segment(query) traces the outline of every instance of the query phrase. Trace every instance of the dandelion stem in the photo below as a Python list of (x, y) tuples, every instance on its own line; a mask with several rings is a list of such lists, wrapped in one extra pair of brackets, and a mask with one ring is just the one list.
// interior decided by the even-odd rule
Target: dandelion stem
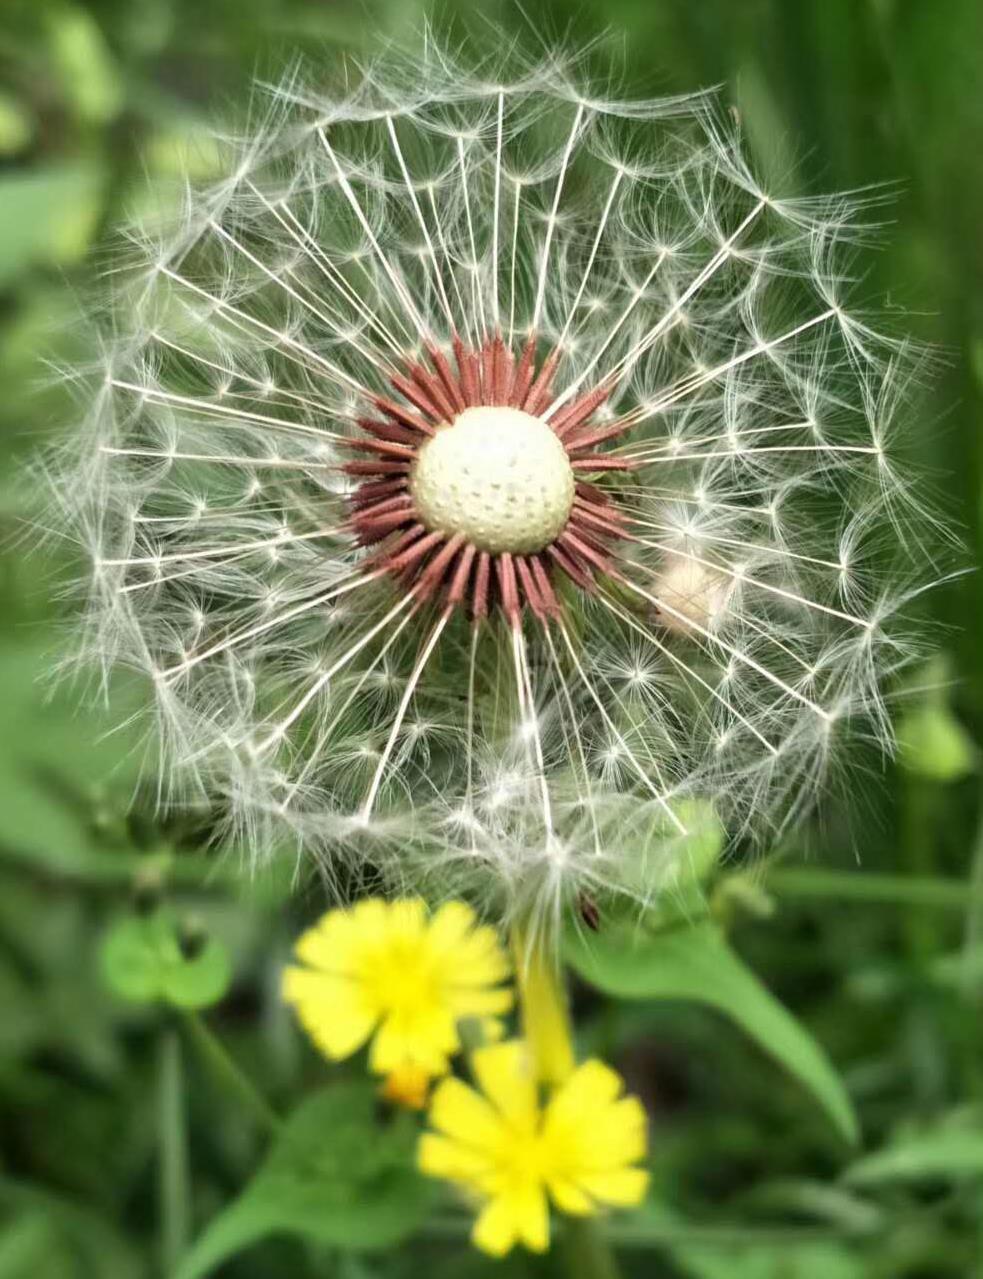
[(571, 1279), (620, 1279), (620, 1273), (615, 1257), (596, 1220), (590, 1217), (571, 1217), (565, 1218), (563, 1238), (567, 1272)]
[(265, 1132), (272, 1134), (277, 1132), (281, 1126), (279, 1117), (220, 1041), (195, 1012), (186, 1012), (183, 1016), (188, 1035), (203, 1061), (211, 1071), (218, 1083), (233, 1093)]
[[(512, 942), (524, 1039), (530, 1050), (537, 1078), (550, 1088), (561, 1084), (574, 1072), (576, 1061), (567, 998), (561, 971), (556, 957), (546, 949), (533, 930), (516, 926), (513, 931)], [(593, 1219), (569, 1217), (564, 1222), (564, 1237), (569, 1275), (574, 1279), (619, 1279), (619, 1272), (614, 1255), (597, 1221)]]
[(557, 963), (554, 957), (546, 952), (541, 941), (523, 929), (515, 928), (513, 935), (513, 947), (524, 1039), (529, 1047), (537, 1076), (542, 1082), (553, 1085), (563, 1082), (574, 1070), (575, 1058), (566, 997)]
[(162, 1030), (158, 1050), (158, 1191), (160, 1234), (160, 1261), (163, 1274), (171, 1276), (188, 1243), (190, 1235), (190, 1195), (182, 1052), (179, 1038), (175, 1028), (168, 1026)]

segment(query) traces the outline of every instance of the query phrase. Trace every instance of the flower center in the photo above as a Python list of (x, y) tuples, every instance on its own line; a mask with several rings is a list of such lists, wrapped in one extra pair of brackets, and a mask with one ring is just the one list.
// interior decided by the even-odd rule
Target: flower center
[(561, 533), (569, 518), (575, 494), (575, 478), (563, 443), (543, 420), (521, 410), (501, 405), (468, 408), (421, 446), (409, 483), (420, 521), (432, 531), (461, 535), (480, 550), (492, 553), (529, 554), (543, 549)]
[(413, 1021), (420, 1012), (443, 1004), (443, 990), (430, 957), (418, 942), (391, 940), (367, 955), (360, 974), (360, 979), (374, 1011), (385, 1016), (395, 1016), (402, 1024)]

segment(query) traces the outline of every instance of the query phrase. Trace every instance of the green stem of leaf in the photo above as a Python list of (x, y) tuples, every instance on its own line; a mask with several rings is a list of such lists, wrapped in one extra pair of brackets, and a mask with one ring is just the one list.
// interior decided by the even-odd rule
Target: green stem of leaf
[(161, 1269), (165, 1277), (173, 1274), (190, 1238), (190, 1180), (187, 1143), (187, 1129), (184, 1099), (184, 1074), (180, 1040), (175, 1029), (169, 1025), (161, 1031), (158, 1055), (158, 1183)]
[(965, 911), (970, 900), (983, 899), (983, 886), (978, 888), (959, 879), (912, 875), (867, 874), (862, 872), (817, 870), (806, 868), (782, 868), (768, 872), (766, 882), (768, 889), (781, 897), (809, 899), (830, 899), (888, 905), (904, 905)]
[(251, 1114), (259, 1127), (272, 1136), (280, 1129), (281, 1120), (247, 1075), (242, 1070), (220, 1041), (197, 1013), (188, 1011), (182, 1015), (190, 1039), (204, 1062), (220, 1085), (234, 1095)]

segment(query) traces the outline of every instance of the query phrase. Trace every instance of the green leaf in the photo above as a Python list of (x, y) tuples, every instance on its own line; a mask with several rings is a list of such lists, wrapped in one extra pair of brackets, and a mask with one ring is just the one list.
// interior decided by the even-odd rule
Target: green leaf
[(617, 872), (621, 888), (632, 896), (644, 900), (651, 896), (654, 885), (659, 887), (660, 899), (654, 913), (661, 921), (702, 915), (706, 911), (704, 885), (716, 870), (724, 843), (723, 828), (711, 804), (705, 800), (687, 799), (674, 804), (674, 813), (685, 833), (667, 817), (652, 818), (646, 813), (643, 828), (634, 824), (632, 810), (637, 808), (633, 801), (627, 801), (624, 809), (617, 807), (612, 820), (611, 838), (616, 838), (620, 852)]
[(216, 939), (210, 938), (193, 954), (187, 955), (182, 948), (177, 928), (170, 912), (159, 910), (148, 916), (129, 915), (116, 922), (105, 935), (101, 953), (102, 971), (107, 984), (119, 997), (132, 1002), (149, 1002), (160, 999), (182, 1009), (201, 1009), (218, 1002), (227, 991), (231, 978), (231, 968), (227, 950)]
[[(24, 1230), (18, 1245), (26, 1249), (32, 1234), (40, 1242), (39, 1223), (44, 1220), (52, 1249), (43, 1259), (28, 1252), (16, 1259), (21, 1263), (12, 1270), (0, 1270), (0, 1279), (22, 1279), (26, 1274), (38, 1279), (145, 1279), (146, 1269), (136, 1250), (111, 1221), (102, 1217), (88, 1207), (64, 1197), (46, 1187), (0, 1176), (0, 1210), (11, 1210), (17, 1223), (34, 1222), (33, 1228)], [(5, 1241), (15, 1255), (18, 1242), (16, 1230), (13, 1239)]]
[(4, 174), (0, 180), (0, 287), (7, 285), (34, 263), (67, 263), (79, 259), (87, 250), (98, 219), (101, 205), (102, 173), (97, 166), (82, 161), (39, 168), (29, 172)]
[(757, 1184), (739, 1199), (742, 1208), (786, 1217), (807, 1218), (845, 1233), (860, 1235), (873, 1234), (884, 1229), (887, 1217), (882, 1208), (840, 1185), (816, 1180), (784, 1178)]
[(941, 1123), (927, 1130), (902, 1137), (881, 1150), (863, 1157), (850, 1166), (843, 1176), (851, 1185), (864, 1186), (938, 1179), (953, 1182), (983, 1177), (983, 1118), (977, 1113), (960, 1112), (949, 1116)]
[(219, 1002), (227, 992), (231, 981), (231, 966), (228, 953), (222, 944), (210, 937), (196, 955), (168, 968), (165, 977), (163, 989), (164, 998), (176, 1007), (186, 1009), (202, 1009)]
[(614, 997), (630, 999), (690, 1000), (709, 1005), (729, 1017), (805, 1086), (822, 1106), (842, 1136), (851, 1143), (858, 1141), (859, 1129), (853, 1106), (842, 1082), (825, 1053), (800, 1022), (776, 1000), (736, 954), (713, 922), (702, 922), (692, 926), (669, 929), (655, 934), (641, 934), (626, 927), (615, 927), (588, 938), (570, 932), (565, 943), (566, 959), (585, 980)]
[(390, 1249), (411, 1234), (428, 1214), (431, 1188), (413, 1167), (416, 1126), (411, 1116), (401, 1115), (385, 1127), (374, 1121), (375, 1091), (371, 1083), (340, 1083), (307, 1099), (288, 1119), (270, 1155), (238, 1200), (212, 1221), (179, 1266), (173, 1279), (203, 1279), (231, 1256), (273, 1234), (296, 1234), (318, 1244), (353, 1251)]
[(109, 708), (79, 710), (78, 696), (63, 688), (51, 695), (49, 672), (52, 655), (38, 649), (13, 645), (0, 648), (0, 699), (4, 712), (4, 732), (0, 736), (0, 847), (54, 873), (113, 874), (114, 853), (101, 833), (100, 816), (124, 811), (140, 771), (136, 722), (130, 722), (142, 703), (140, 689), (126, 680), (114, 689)]
[(55, 1233), (47, 1216), (39, 1212), (32, 1212), (24, 1215), (9, 1225), (0, 1228), (0, 1279), (16, 1279), (31, 1274), (45, 1274), (45, 1267), (50, 1268), (48, 1273), (54, 1273), (56, 1267), (67, 1267), (65, 1274), (75, 1271), (70, 1258), (65, 1255), (64, 1246)]
[(711, 1247), (697, 1245), (673, 1249), (675, 1259), (683, 1264), (685, 1274), (695, 1279), (788, 1279), (861, 1279), (869, 1272), (863, 1259), (838, 1243), (816, 1242), (792, 1244), (784, 1243), (755, 1243), (749, 1246)]

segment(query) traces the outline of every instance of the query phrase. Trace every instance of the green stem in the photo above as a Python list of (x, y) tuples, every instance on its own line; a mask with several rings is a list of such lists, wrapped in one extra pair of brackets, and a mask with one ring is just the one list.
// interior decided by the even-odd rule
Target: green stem
[(983, 993), (978, 978), (974, 978), (969, 961), (970, 954), (980, 946), (983, 939), (983, 816), (977, 828), (966, 895), (966, 914), (964, 930), (964, 955), (966, 959), (963, 987), (966, 998), (980, 1004), (983, 1000)]
[(220, 1041), (195, 1012), (186, 1012), (183, 1016), (188, 1035), (202, 1059), (211, 1071), (218, 1083), (228, 1089), (252, 1115), (260, 1127), (268, 1133), (273, 1134), (279, 1130), (281, 1123), (280, 1118), (258, 1090), (250, 1079), (241, 1069)]
[(566, 997), (558, 960), (553, 954), (545, 952), (536, 940), (528, 940), (524, 932), (515, 929), (512, 942), (523, 1036), (527, 1044), (539, 1081), (550, 1086), (561, 1084), (575, 1069), (575, 1053)]
[(806, 899), (830, 899), (888, 905), (903, 905), (964, 911), (970, 902), (983, 900), (983, 887), (960, 879), (943, 877), (818, 870), (807, 868), (780, 868), (767, 872), (765, 886), (778, 895)]
[(173, 1274), (190, 1238), (190, 1185), (184, 1093), (183, 1065), (180, 1040), (174, 1027), (167, 1027), (161, 1033), (158, 1057), (158, 1181), (161, 1271), (165, 1279)]
[[(926, 879), (925, 871), (935, 864), (934, 852), (940, 796), (939, 787), (917, 776), (903, 778), (903, 788), (900, 798), (900, 853), (909, 873), (914, 877)], [(915, 908), (904, 915), (903, 924), (909, 954), (917, 967), (924, 968), (937, 949), (939, 925), (937, 920)], [(964, 909), (969, 885), (964, 883)]]
[(568, 1272), (572, 1279), (620, 1279), (620, 1273), (613, 1253), (596, 1220), (589, 1217), (567, 1217), (564, 1222), (563, 1240)]

